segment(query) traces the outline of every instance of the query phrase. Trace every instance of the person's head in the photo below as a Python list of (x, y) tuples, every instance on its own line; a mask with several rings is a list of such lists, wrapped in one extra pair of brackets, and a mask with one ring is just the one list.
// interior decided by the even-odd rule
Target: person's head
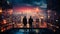
[(23, 17), (26, 18), (26, 16)]

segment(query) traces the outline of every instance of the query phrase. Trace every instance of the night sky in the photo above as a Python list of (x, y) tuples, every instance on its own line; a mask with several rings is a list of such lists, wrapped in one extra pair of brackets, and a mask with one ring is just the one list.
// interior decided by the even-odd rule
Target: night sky
[(45, 0), (8, 0), (13, 6), (14, 7), (25, 6), (38, 6), (42, 8), (47, 8), (47, 1)]
[(60, 1), (58, 0), (48, 0), (47, 3), (47, 9), (54, 10), (59, 14), (60, 14)]
[[(9, 1), (13, 5), (13, 7), (17, 7), (17, 6), (26, 6), (27, 5), (27, 6), (38, 6), (43, 8), (47, 8), (47, 9), (56, 10), (57, 11), (57, 13), (60, 13), (60, 5), (59, 4), (60, 4), (60, 1), (59, 0), (6, 0)], [(4, 5), (3, 3), (2, 6), (3, 6), (2, 8), (6, 8), (7, 6)], [(1, 2), (1, 0), (0, 0), (0, 7), (2, 2), (4, 2), (5, 0), (2, 0), (2, 2)], [(5, 6), (5, 7), (4, 7)]]

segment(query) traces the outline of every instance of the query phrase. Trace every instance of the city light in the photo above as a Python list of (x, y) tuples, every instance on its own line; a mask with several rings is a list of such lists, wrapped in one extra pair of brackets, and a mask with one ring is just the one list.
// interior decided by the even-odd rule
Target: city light
[(53, 31), (56, 32), (55, 28)]
[(58, 22), (58, 20), (55, 21)]
[(13, 14), (13, 9), (8, 9), (8, 14), (11, 14), (9, 15)]
[(37, 6), (34, 10), (37, 14), (40, 10)]
[(39, 30), (37, 29), (36, 28), (36, 33), (38, 34)]
[(4, 32), (6, 29), (7, 28), (3, 28), (2, 27), (1, 32)]
[(7, 20), (5, 19), (3, 19), (3, 24), (6, 24), (7, 22)]
[(40, 17), (42, 19), (45, 17), (42, 17), (44, 16)]
[(50, 19), (50, 16), (48, 14), (48, 19)]
[(23, 28), (23, 24), (22, 23), (18, 23), (17, 26), (19, 28)]
[(56, 26), (56, 28), (59, 28), (59, 26)]
[(44, 23), (39, 25), (40, 28), (47, 28), (47, 25), (45, 21)]
[[(40, 12), (40, 9), (37, 7), (19, 7), (17, 8), (16, 6), (16, 10), (14, 7), (15, 12), (19, 12), (18, 13), (19, 15), (19, 13), (22, 14), (23, 13), (24, 14), (31, 15), (31, 17), (33, 13), (34, 16), (36, 14)], [(14, 13), (14, 15), (15, 14), (17, 13)], [(35, 14), (34, 14), (34, 13), (35, 13)]]
[(2, 13), (2, 8), (0, 8), (0, 13)]
[(50, 10), (46, 11), (49, 13), (52, 11)]
[[(45, 0), (4, 0), (0, 1), (1, 6), (0, 7), (0, 33), (4, 34), (59, 34), (60, 33), (59, 29), (60, 31), (60, 24), (59, 22), (60, 18), (59, 20), (60, 16), (59, 9), (57, 8), (59, 8), (58, 5), (58, 3), (60, 3), (55, 1), (57, 0), (52, 0), (54, 1), (50, 0), (49, 2)], [(57, 5), (55, 5), (56, 3)], [(56, 7), (54, 6), (58, 6)], [(50, 2), (52, 3), (49, 3)], [(55, 4), (54, 5), (54, 3), (55, 3)], [(50, 7), (50, 5), (51, 5), (51, 6)], [(56, 10), (55, 11), (55, 9), (56, 9)], [(23, 33), (21, 33), (21, 32), (22, 32)]]
[(8, 30), (14, 27), (11, 26), (13, 25), (8, 25), (7, 30)]
[(29, 28), (29, 24), (27, 22), (27, 28)]

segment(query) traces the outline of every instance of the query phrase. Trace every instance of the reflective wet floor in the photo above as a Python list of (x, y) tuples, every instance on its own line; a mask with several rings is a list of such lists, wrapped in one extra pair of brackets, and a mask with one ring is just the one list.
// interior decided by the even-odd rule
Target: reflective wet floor
[(12, 30), (8, 30), (0, 34), (57, 34), (52, 31), (53, 30), (46, 29), (10, 29)]

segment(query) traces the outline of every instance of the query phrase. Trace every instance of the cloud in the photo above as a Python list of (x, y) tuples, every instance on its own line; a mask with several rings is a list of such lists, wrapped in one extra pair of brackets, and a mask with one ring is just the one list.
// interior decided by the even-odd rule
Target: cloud
[(43, 1), (38, 1), (40, 2), (35, 1), (35, 3), (34, 1), (32, 5), (34, 5), (38, 6), (42, 8), (47, 8), (47, 4)]
[(40, 2), (35, 2), (37, 1), (33, 2), (33, 4), (38, 5), (40, 5)]
[(39, 7), (43, 8), (47, 8), (47, 4), (44, 3)]
[(8, 0), (13, 3), (11, 4), (14, 6), (25, 6), (23, 5), (30, 6), (38, 6), (42, 8), (47, 8), (47, 6), (46, 2), (47, 4), (46, 0)]
[(30, 4), (26, 4), (26, 6), (33, 6)]

